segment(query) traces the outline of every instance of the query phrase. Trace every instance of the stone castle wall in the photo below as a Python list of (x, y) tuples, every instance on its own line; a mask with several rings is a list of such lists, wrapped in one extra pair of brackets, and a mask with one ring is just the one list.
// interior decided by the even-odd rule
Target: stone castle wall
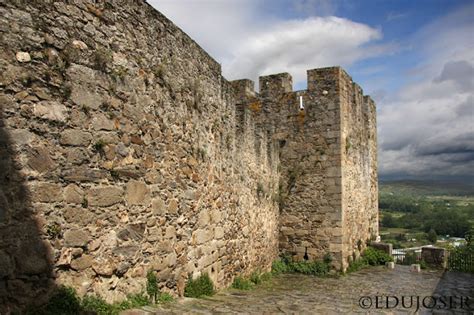
[(229, 285), (235, 275), (268, 269), (278, 253), (278, 203), (271, 197), (278, 188), (278, 148), (257, 127), (251, 119), (236, 108), (232, 87), (222, 76), (220, 65), (185, 34), (162, 15), (143, 1), (0, 1), (0, 105), (0, 150), (1, 154), (0, 191), (0, 305), (20, 305), (32, 300), (41, 303), (54, 286), (60, 283), (73, 286), (82, 294), (94, 292), (110, 301), (123, 299), (126, 294), (143, 290), (147, 270), (156, 270), (162, 290), (181, 294), (187, 277), (207, 272), (219, 288)]
[[(280, 218), (280, 231), (279, 244), (281, 252), (299, 260), (305, 257), (312, 259), (323, 259), (325, 255), (331, 254), (334, 268), (345, 270), (349, 262), (358, 256), (367, 243), (378, 235), (378, 221), (375, 106), (369, 97), (364, 97), (361, 90), (340, 67), (308, 70), (308, 89), (301, 91), (292, 91), (292, 77), (286, 73), (260, 77), (259, 84), (261, 93), (255, 94), (253, 84), (250, 80), (239, 80), (232, 83), (238, 92), (240, 104), (244, 104), (257, 122), (258, 126), (266, 131), (268, 135), (279, 142), (281, 175), (279, 188)], [(299, 103), (302, 96), (303, 109)]]
[(353, 260), (358, 258), (361, 252), (369, 242), (374, 240), (378, 234), (378, 196), (376, 130), (376, 121), (375, 104), (369, 96), (364, 96), (361, 88), (341, 69), (340, 74), (341, 85), (342, 131), (342, 166), (343, 228), (344, 232), (343, 249), (343, 256), (346, 257), (345, 266)]
[[(148, 270), (157, 272), (161, 290), (182, 295), (186, 279), (207, 272), (219, 289), (228, 286), (235, 276), (269, 268), (279, 252), (301, 258), (320, 259), (329, 252), (334, 259), (333, 266), (343, 270), (378, 231), (375, 106), (339, 67), (308, 70), (308, 90), (293, 92), (289, 73), (260, 77), (260, 93), (256, 93), (251, 80), (228, 81), (222, 76), (220, 65), (168, 19), (141, 0), (0, 1), (0, 311), (31, 302), (42, 303), (58, 284), (74, 286), (80, 294), (96, 293), (111, 301), (123, 299), (125, 294), (142, 291)], [(299, 107), (299, 96), (303, 96), (304, 110)]]

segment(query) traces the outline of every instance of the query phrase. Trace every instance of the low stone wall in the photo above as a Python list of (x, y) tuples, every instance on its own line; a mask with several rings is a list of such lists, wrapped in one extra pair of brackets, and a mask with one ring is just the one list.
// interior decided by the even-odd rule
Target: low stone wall
[(447, 258), (448, 252), (447, 250), (443, 248), (431, 247), (422, 247), (421, 257), (429, 266), (437, 268), (443, 268), (443, 269), (447, 267)]

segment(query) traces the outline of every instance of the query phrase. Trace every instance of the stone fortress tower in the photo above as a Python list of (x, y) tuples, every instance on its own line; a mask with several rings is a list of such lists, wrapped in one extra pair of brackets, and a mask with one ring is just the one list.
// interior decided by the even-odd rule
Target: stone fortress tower
[(220, 65), (179, 28), (143, 0), (110, 0), (36, 1), (0, 1), (0, 313), (34, 302), (40, 304), (57, 285), (73, 286), (81, 294), (96, 293), (111, 302), (143, 289), (147, 272), (152, 269), (158, 276), (161, 290), (180, 295), (188, 278), (207, 272), (218, 288), (229, 286), (235, 276), (268, 269), (281, 252), (297, 259), (320, 259), (327, 254), (332, 254), (334, 267), (343, 270), (378, 233), (376, 138), (375, 104), (340, 67), (308, 70), (308, 90), (292, 92), (292, 78), (286, 73), (260, 77), (260, 92), (256, 93), (250, 80), (227, 81), (222, 75)]
[(238, 105), (251, 111), (258, 126), (265, 131), (268, 137), (279, 142), (281, 175), (279, 183), (280, 208), (279, 227), (279, 246), (280, 252), (289, 254), (300, 260), (305, 254), (312, 259), (322, 259), (325, 254), (330, 253), (334, 259), (334, 268), (345, 269), (350, 261), (358, 256), (367, 243), (378, 235), (377, 153), (375, 104), (369, 96), (363, 96), (362, 89), (339, 67), (307, 70), (308, 88), (302, 91), (292, 91), (292, 77), (287, 73), (259, 77), (260, 93), (254, 93), (254, 83), (249, 80), (240, 80), (231, 82), (238, 94)]

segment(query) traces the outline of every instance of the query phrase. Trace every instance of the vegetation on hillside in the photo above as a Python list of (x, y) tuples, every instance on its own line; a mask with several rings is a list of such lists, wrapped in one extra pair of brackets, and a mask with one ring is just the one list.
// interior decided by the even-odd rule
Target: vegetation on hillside
[(396, 248), (429, 244), (434, 244), (439, 236), (464, 237), (469, 230), (474, 227), (474, 195), (470, 185), (457, 185), (444, 187), (437, 185), (429, 185), (423, 186), (423, 182), (407, 182), (385, 183), (380, 184), (379, 201), (379, 208), (381, 212), (381, 232), (383, 240), (392, 242)]

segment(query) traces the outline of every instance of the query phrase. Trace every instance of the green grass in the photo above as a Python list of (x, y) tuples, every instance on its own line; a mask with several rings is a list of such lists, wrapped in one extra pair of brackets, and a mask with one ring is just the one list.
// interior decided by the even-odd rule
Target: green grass
[(272, 277), (272, 273), (270, 272), (261, 273), (260, 271), (255, 271), (247, 278), (240, 276), (235, 277), (233, 282), (231, 286), (231, 288), (242, 290), (250, 290), (263, 283), (264, 282), (269, 281)]
[(285, 257), (285, 256), (273, 262), (272, 267), (272, 274), (289, 273), (300, 273), (308, 275), (323, 276), (327, 275), (330, 270), (330, 261), (300, 261), (298, 262), (294, 261), (289, 257)]
[(195, 279), (190, 278), (187, 283), (185, 288), (184, 295), (187, 297), (199, 298), (203, 296), (211, 296), (215, 294), (215, 290), (214, 285), (208, 274), (204, 273)]
[(242, 277), (238, 276), (239, 277), (235, 277), (233, 282), (231, 286), (232, 288), (240, 290), (250, 290), (254, 288), (254, 284), (250, 279), (246, 279)]
[[(145, 293), (141, 293), (128, 295), (126, 299), (120, 302), (109, 304), (103, 298), (93, 295), (86, 295), (81, 299), (73, 288), (62, 286), (55, 290), (56, 291), (49, 300), (47, 304), (38, 309), (38, 308), (27, 311), (26, 314), (33, 315), (54, 315), (58, 314), (65, 315), (72, 315), (90, 313), (101, 315), (116, 315), (125, 310), (153, 304)], [(161, 303), (172, 300), (172, 297), (168, 294), (161, 294), (157, 301)]]
[(357, 259), (350, 263), (349, 267), (347, 268), (346, 273), (350, 273), (366, 268), (370, 266), (384, 265), (388, 262), (393, 261), (393, 257), (384, 252), (371, 247), (367, 247), (360, 258)]

